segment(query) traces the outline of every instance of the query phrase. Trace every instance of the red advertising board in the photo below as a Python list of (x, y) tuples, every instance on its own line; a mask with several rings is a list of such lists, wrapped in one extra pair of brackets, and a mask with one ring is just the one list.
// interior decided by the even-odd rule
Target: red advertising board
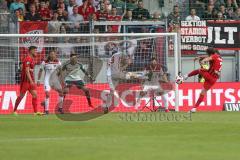
[[(239, 87), (240, 83), (235, 83), (227, 82), (225, 83), (217, 83), (212, 89), (208, 91), (207, 95), (203, 103), (200, 105), (199, 110), (204, 111), (222, 111), (224, 103), (236, 103), (240, 102), (240, 91)], [(116, 112), (132, 112), (136, 111), (135, 107), (135, 97), (139, 94), (140, 88), (137, 86), (129, 87), (129, 85), (122, 85), (120, 88), (119, 99), (115, 97), (115, 101), (119, 102), (113, 111)], [(179, 107), (180, 111), (186, 111), (193, 106), (197, 99), (201, 90), (202, 85), (199, 83), (185, 83), (179, 86)], [(15, 101), (19, 92), (19, 86), (15, 85), (0, 85), (0, 114), (8, 114), (12, 112)], [(69, 93), (65, 98), (64, 107), (68, 107), (70, 112), (74, 113), (79, 112), (86, 112), (92, 110), (87, 106), (87, 102), (84, 93), (74, 88)], [(109, 92), (109, 88), (107, 84), (91, 84), (93, 85), (88, 85), (94, 106), (99, 108), (99, 112), (102, 106), (107, 106), (106, 102), (107, 96)], [(28, 93), (25, 97), (20, 104), (19, 109), (19, 113), (32, 113), (31, 97)], [(56, 92), (52, 90), (50, 98), (50, 111), (54, 113), (58, 100), (58, 96)], [(42, 107), (40, 107), (40, 103), (44, 100), (44, 91), (42, 86), (38, 86), (38, 97), (39, 109), (42, 110)], [(174, 107), (175, 95), (173, 90), (172, 92), (168, 93), (168, 100), (170, 108)], [(143, 107), (150, 99), (149, 97), (145, 97), (140, 100), (141, 103), (139, 107)], [(162, 104), (161, 97), (156, 97), (156, 100), (160, 103), (155, 103), (157, 106)]]

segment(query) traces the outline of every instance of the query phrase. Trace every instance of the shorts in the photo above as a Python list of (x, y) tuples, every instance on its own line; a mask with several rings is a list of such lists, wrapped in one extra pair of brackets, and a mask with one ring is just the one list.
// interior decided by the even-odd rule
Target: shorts
[(36, 84), (32, 84), (32, 85), (28, 82), (21, 82), (20, 85), (20, 93), (21, 93), (25, 94), (27, 91), (36, 90), (37, 89)]
[(51, 90), (51, 87), (48, 81), (45, 81), (44, 84), (44, 90), (48, 92)]
[(218, 78), (215, 77), (210, 74), (209, 73), (207, 70), (201, 69), (199, 73), (205, 80), (204, 84), (203, 85), (203, 86), (205, 90), (209, 90), (216, 82)]
[(107, 81), (109, 85), (111, 90), (115, 90), (117, 86), (120, 82), (121, 80), (126, 79), (126, 74), (122, 72), (118, 74), (116, 74), (108, 75), (107, 77)]
[(203, 86), (205, 90), (209, 90), (215, 83), (217, 80), (214, 82), (205, 80), (204, 84), (203, 85)]
[(154, 82), (154, 83), (151, 81), (145, 81), (143, 85), (143, 91), (146, 91), (144, 92), (149, 91), (162, 91), (163, 90), (162, 87), (161, 87), (159, 82)]
[(65, 83), (65, 85), (69, 87), (73, 85), (76, 85), (78, 87), (84, 87), (85, 85), (84, 81), (82, 80), (77, 80), (73, 81), (75, 80), (71, 81), (72, 80), (66, 80)]

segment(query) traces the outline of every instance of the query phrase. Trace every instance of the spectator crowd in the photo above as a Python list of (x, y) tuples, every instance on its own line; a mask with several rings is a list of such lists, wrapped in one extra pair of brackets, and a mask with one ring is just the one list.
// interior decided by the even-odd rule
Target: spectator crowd
[(61, 21), (80, 22), (85, 21), (89, 21), (90, 19), (95, 20), (104, 21), (102, 20), (114, 21), (127, 20), (125, 21), (138, 20), (150, 20), (150, 14), (148, 10), (144, 8), (142, 0), (129, 0), (125, 1), (119, 0), (1, 0), (7, 4), (6, 7), (15, 17), (17, 21)]
[[(134, 20), (142, 20), (159, 19), (163, 16), (158, 12), (154, 12), (151, 17), (149, 11), (144, 6), (142, 0), (1, 0), (1, 5), (6, 4), (6, 8), (12, 13), (16, 15), (18, 21), (50, 21), (56, 19), (59, 21), (88, 21), (89, 19), (100, 20), (119, 20), (119, 15), (121, 18), (121, 20), (125, 20), (129, 21)], [(179, 18), (189, 20), (210, 19), (240, 19), (240, 0), (189, 0), (189, 9), (190, 15), (186, 17), (181, 17)], [(172, 18), (180, 15), (180, 8), (175, 4), (173, 11), (169, 16)], [(184, 8), (181, 8), (182, 12), (184, 11)]]
[[(147, 9), (146, 9), (142, 0), (0, 0), (0, 7), (5, 6), (12, 14), (12, 18), (14, 22), (21, 21), (33, 21), (70, 22), (74, 23), (69, 28), (80, 28), (79, 23), (90, 20), (97, 21), (142, 21), (149, 20), (156, 21), (161, 20), (167, 16), (168, 21), (168, 25), (172, 28), (178, 28), (180, 20), (230, 20), (228, 19), (236, 20), (240, 20), (240, 0), (189, 0), (189, 3), (187, 4), (187, 8), (180, 8), (181, 4), (173, 6), (173, 10), (167, 15), (165, 15), (159, 11), (156, 11), (152, 13)], [(118, 32), (119, 30), (118, 26), (111, 26), (107, 28), (108, 32)], [(183, 17), (184, 13), (190, 12), (188, 16)]]

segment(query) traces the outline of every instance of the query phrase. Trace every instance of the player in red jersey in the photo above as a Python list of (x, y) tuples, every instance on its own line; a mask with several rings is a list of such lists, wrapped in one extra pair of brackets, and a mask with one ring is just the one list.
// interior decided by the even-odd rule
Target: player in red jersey
[(219, 79), (222, 67), (222, 61), (223, 61), (220, 55), (219, 54), (218, 50), (217, 50), (213, 48), (209, 48), (206, 50), (207, 56), (203, 56), (195, 58), (195, 60), (201, 60), (199, 61), (203, 64), (207, 62), (209, 63), (209, 69), (205, 69), (203, 68), (195, 70), (184, 76), (185, 81), (188, 77), (194, 76), (200, 74), (205, 80), (202, 91), (201, 90), (200, 96), (197, 101), (195, 105), (190, 111), (191, 112), (196, 112), (196, 109), (200, 104), (203, 100), (206, 93), (216, 82)]
[(34, 113), (34, 115), (41, 115), (41, 113), (37, 111), (37, 95), (36, 86), (34, 80), (34, 65), (35, 67), (34, 59), (32, 58), (36, 57), (36, 51), (37, 47), (35, 46), (30, 46), (29, 49), (29, 54), (23, 61), (23, 65), (21, 73), (20, 93), (16, 101), (14, 109), (14, 114), (17, 114), (17, 111), (16, 113), (19, 104), (27, 91), (28, 91), (31, 93), (32, 97), (32, 102)]

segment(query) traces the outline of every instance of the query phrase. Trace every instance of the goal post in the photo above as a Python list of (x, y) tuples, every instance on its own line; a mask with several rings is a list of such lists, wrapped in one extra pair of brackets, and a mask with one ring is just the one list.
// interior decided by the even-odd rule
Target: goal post
[[(69, 60), (72, 53), (76, 54), (79, 62), (95, 81), (90, 80), (83, 72), (79, 73), (86, 86), (89, 90), (92, 103), (94, 107), (109, 107), (114, 106), (116, 112), (122, 112), (133, 111), (146, 105), (152, 105), (151, 103), (145, 104), (151, 99), (147, 96), (141, 97), (141, 101), (138, 107), (135, 101), (144, 87), (144, 83), (149, 78), (145, 75), (145, 68), (151, 64), (151, 60), (155, 58), (166, 76), (169, 82), (173, 85), (171, 89), (168, 88), (163, 93), (168, 95), (168, 105), (176, 111), (179, 111), (178, 105), (178, 86), (175, 82), (175, 78), (178, 74), (180, 70), (179, 66), (181, 59), (179, 48), (179, 38), (177, 33), (118, 33), (96, 34), (89, 34), (0, 34), (0, 55), (1, 53), (0, 62), (1, 67), (0, 85), (0, 89), (4, 97), (0, 109), (0, 114), (11, 113), (16, 97), (19, 93), (19, 79), (18, 79), (20, 68), (17, 62), (21, 62), (28, 53), (28, 47), (33, 45), (37, 47), (36, 65), (34, 70), (35, 80), (37, 83), (39, 69), (43, 60), (46, 59), (51, 51), (55, 51), (60, 61), (64, 64)], [(73, 86), (66, 96), (66, 104), (69, 112), (85, 112), (91, 110), (88, 106), (84, 92)], [(20, 105), (19, 109), (21, 113), (28, 113), (32, 112), (29, 92), (23, 101)], [(110, 67), (113, 84), (118, 93), (118, 96), (112, 96), (112, 103), (108, 104), (107, 100), (112, 88), (108, 80), (108, 71)], [(41, 80), (41, 85), (37, 88), (39, 101), (38, 103), (40, 108), (40, 103), (44, 101), (45, 97), (44, 82), (44, 74), (42, 74)], [(50, 93), (50, 104), (49, 108), (51, 113), (55, 112), (58, 95), (53, 89)], [(153, 103), (157, 106), (163, 106), (162, 95), (157, 95)], [(57, 80), (54, 78), (49, 80), (53, 83)], [(117, 59), (119, 62), (112, 62)], [(121, 100), (116, 100), (117, 97)], [(114, 74), (118, 76), (113, 77)], [(165, 90), (163, 86), (161, 89)]]

